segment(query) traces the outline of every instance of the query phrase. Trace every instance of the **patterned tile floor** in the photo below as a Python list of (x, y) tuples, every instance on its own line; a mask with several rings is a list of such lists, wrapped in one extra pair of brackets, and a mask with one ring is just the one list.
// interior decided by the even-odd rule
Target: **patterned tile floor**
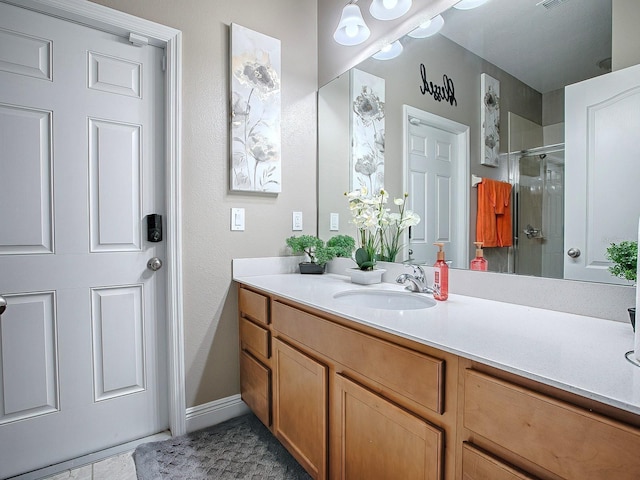
[(133, 451), (129, 451), (97, 462), (92, 464), (59, 473), (53, 476), (47, 477), (43, 480), (137, 480), (134, 462), (132, 456)]

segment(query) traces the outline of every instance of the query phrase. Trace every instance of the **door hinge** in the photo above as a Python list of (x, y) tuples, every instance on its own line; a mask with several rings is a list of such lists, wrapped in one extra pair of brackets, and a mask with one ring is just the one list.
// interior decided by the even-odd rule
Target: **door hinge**
[(130, 33), (129, 38), (129, 42), (133, 44), (135, 46), (142, 47), (148, 45), (149, 42), (147, 37), (133, 33)]
[(167, 59), (166, 55), (163, 55), (162, 58), (161, 67), (162, 65), (162, 71), (166, 73)]

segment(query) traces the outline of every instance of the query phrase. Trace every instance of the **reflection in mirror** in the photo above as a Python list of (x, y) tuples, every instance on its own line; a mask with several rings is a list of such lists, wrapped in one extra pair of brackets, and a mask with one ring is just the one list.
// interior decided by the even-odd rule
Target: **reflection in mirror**
[[(565, 139), (564, 86), (609, 73), (611, 66), (613, 34), (622, 39), (628, 32), (612, 30), (612, 3), (608, 1), (577, 1), (554, 2), (493, 0), (474, 10), (451, 9), (441, 14), (445, 24), (437, 34), (424, 38), (402, 37), (403, 54), (389, 61), (368, 59), (355, 68), (385, 80), (384, 188), (394, 197), (408, 191), (411, 208), (424, 216), (423, 231), (414, 230), (398, 260), (412, 259), (429, 265), (436, 261), (432, 243), (444, 240), (452, 249), (448, 257), (456, 268), (467, 268), (475, 252), (478, 187), (472, 187), (471, 176), (496, 180), (512, 185), (511, 199), (513, 246), (484, 248), (490, 271), (563, 278), (564, 253), (564, 147)], [(355, 234), (343, 193), (350, 189), (351, 151), (350, 71), (319, 89), (319, 146), (318, 233), (325, 240), (338, 233)], [(480, 80), (483, 73), (499, 81), (499, 153), (496, 166), (483, 165), (484, 145), (480, 124), (484, 97)], [(418, 170), (423, 161), (417, 154), (422, 148), (425, 158), (431, 155), (465, 163), (465, 169), (454, 168), (454, 174)], [(637, 51), (630, 56), (622, 41), (613, 53), (631, 65), (638, 63)], [(611, 231), (606, 238), (620, 239), (627, 233)], [(616, 281), (606, 274), (597, 281)], [(623, 1), (625, 8), (640, 9)], [(460, 219), (464, 219), (466, 228), (460, 228)], [(418, 124), (425, 132), (414, 132)], [(607, 271), (601, 261), (598, 268)]]

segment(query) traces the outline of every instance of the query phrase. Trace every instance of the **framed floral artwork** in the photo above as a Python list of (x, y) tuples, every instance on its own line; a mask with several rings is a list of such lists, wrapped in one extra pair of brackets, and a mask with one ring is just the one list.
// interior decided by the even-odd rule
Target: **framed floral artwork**
[(230, 110), (231, 114), (230, 177), (230, 190), (235, 191), (274, 193), (281, 193), (281, 46), (279, 40), (251, 30), (237, 24), (231, 24), (230, 85), (231, 89)]
[(370, 195), (374, 195), (384, 187), (385, 118), (385, 80), (365, 72), (352, 68), (350, 77), (351, 131), (351, 191), (365, 187)]
[(499, 108), (500, 98), (500, 85), (499, 81), (484, 73), (481, 73), (481, 96), (482, 100), (481, 115), (481, 164), (486, 166), (497, 167), (499, 164), (500, 142), (500, 112)]

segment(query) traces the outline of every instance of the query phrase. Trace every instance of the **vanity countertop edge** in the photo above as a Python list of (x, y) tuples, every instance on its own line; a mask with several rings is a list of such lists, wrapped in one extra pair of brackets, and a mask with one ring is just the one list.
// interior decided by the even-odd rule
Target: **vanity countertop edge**
[(234, 268), (233, 281), (294, 302), (402, 337), (554, 387), (636, 414), (640, 415), (640, 368), (630, 363), (625, 357), (626, 352), (633, 349), (634, 336), (631, 326), (620, 322), (460, 295), (450, 294), (448, 300), (428, 309), (395, 311), (349, 306), (335, 301), (334, 294), (348, 290), (361, 289), (385, 289), (403, 291), (403, 286), (387, 283), (363, 286), (351, 283), (348, 277), (336, 274), (302, 275), (296, 273), (254, 274), (236, 273)]

